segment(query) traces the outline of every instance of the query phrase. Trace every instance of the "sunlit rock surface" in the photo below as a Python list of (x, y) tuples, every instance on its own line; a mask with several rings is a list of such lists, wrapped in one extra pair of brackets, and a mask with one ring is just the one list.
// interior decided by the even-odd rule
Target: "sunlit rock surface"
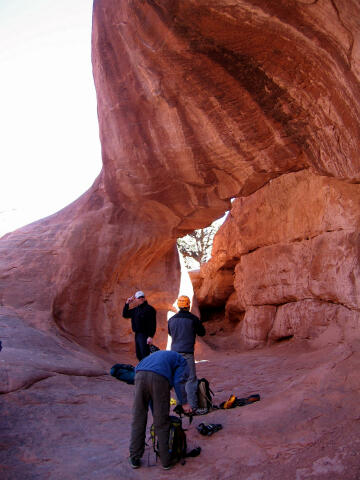
[[(201, 306), (208, 306), (208, 297), (220, 296), (217, 279), (226, 268), (228, 280), (232, 271), (234, 293), (226, 298), (223, 294), (224, 318), (245, 318), (240, 335), (248, 346), (263, 346), (267, 339), (274, 340), (292, 336), (304, 338), (304, 331), (310, 331), (312, 320), (317, 324), (313, 314), (318, 310), (317, 317), (326, 315), (323, 324), (338, 317), (339, 307), (344, 313), (350, 311), (354, 319), (359, 317), (359, 240), (360, 190), (358, 185), (346, 183), (341, 180), (315, 175), (307, 170), (281, 176), (250, 196), (236, 199), (228, 218), (215, 237), (212, 260), (199, 271), (196, 286)], [(265, 322), (258, 342), (248, 342), (249, 311), (269, 305), (278, 307), (273, 328), (271, 322)], [(288, 320), (293, 325), (287, 329), (283, 327), (285, 304)], [(306, 312), (310, 304), (312, 313)], [(227, 290), (231, 291), (230, 282)], [(313, 332), (317, 331), (314, 325)]]
[[(319, 477), (357, 479), (359, 475), (357, 454), (358, 392), (358, 274), (360, 150), (359, 104), (360, 100), (360, 6), (356, 0), (280, 1), (256, 0), (143, 0), (133, 1), (95, 0), (94, 5), (92, 51), (104, 169), (86, 194), (59, 213), (3, 237), (0, 242), (1, 361), (1, 388), (5, 401), (1, 474), (4, 479), (31, 478), (136, 478), (126, 463), (132, 389), (105, 376), (111, 363), (122, 360), (135, 363), (130, 323), (120, 317), (124, 300), (135, 290), (143, 289), (159, 313), (159, 330), (155, 340), (163, 348), (166, 342), (166, 315), (180, 291), (180, 266), (175, 247), (176, 238), (221, 216), (230, 206), (230, 199), (236, 197), (230, 216), (217, 238), (212, 260), (197, 277), (198, 302), (208, 311), (208, 335), (198, 347), (205, 362), (201, 370), (216, 387), (219, 402), (234, 391), (240, 396), (259, 391), (264, 397), (259, 404), (238, 411), (211, 413), (211, 422), (224, 422), (224, 430), (204, 441), (193, 430), (190, 436), (204, 447), (203, 456), (186, 465), (183, 478), (230, 478), (253, 480)], [(272, 344), (281, 340), (286, 343), (253, 352), (238, 353), (244, 349)], [(153, 469), (143, 469), (143, 475), (153, 478)]]

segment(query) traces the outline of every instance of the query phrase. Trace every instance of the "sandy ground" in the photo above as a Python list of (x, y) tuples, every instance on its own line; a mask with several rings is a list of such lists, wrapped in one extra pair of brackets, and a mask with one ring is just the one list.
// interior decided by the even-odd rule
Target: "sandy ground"
[[(215, 394), (214, 403), (219, 404), (233, 393), (240, 398), (258, 392), (262, 399), (255, 404), (228, 410), (215, 410), (205, 416), (195, 417), (191, 425), (185, 418), (189, 448), (201, 445), (202, 451), (200, 457), (187, 459), (185, 466), (179, 465), (169, 471), (163, 471), (157, 461), (150, 445), (146, 448), (141, 469), (132, 470), (127, 463), (133, 387), (118, 381), (107, 374), (95, 376), (57, 373), (32, 384), (1, 396), (0, 478), (4, 480), (31, 480), (40, 479), (63, 480), (84, 479), (88, 480), (143, 479), (152, 478), (269, 480), (282, 479), (360, 479), (360, 406), (359, 397), (360, 375), (360, 355), (355, 347), (343, 344), (315, 350), (289, 342), (266, 349), (242, 353), (217, 351), (203, 348), (198, 357), (198, 377), (204, 376), (208, 379)], [(195, 428), (200, 422), (221, 423), (224, 428), (210, 437), (201, 436)]]

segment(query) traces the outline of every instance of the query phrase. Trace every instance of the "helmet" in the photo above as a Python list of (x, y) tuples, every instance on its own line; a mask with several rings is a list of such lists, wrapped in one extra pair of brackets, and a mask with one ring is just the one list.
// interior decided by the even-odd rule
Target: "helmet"
[(177, 304), (179, 308), (189, 308), (190, 306), (190, 300), (188, 296), (185, 296), (183, 295), (179, 297), (177, 301)]

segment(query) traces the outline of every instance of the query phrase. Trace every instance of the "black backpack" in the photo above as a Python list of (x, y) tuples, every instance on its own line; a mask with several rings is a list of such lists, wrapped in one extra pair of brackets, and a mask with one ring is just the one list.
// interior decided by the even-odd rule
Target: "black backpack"
[[(170, 416), (169, 448), (169, 452), (171, 453), (171, 461), (185, 463), (185, 458), (187, 455), (187, 445), (186, 434), (182, 426), (182, 421), (180, 417), (174, 416)], [(159, 450), (158, 439), (155, 431), (154, 424), (152, 424), (150, 429), (150, 433), (152, 441), (154, 451), (157, 457), (159, 456)]]
[(200, 408), (204, 408), (211, 409), (213, 406), (212, 398), (214, 394), (211, 389), (209, 385), (209, 381), (204, 378), (201, 378), (198, 382), (197, 396), (198, 398), (198, 407)]
[(110, 374), (119, 380), (124, 382), (128, 384), (134, 385), (135, 379), (135, 367), (131, 365), (127, 364), (116, 364), (110, 369)]

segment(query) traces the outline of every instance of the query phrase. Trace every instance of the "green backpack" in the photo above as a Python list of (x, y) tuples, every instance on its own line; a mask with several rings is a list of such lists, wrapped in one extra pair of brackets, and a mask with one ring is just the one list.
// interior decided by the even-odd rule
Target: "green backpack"
[[(187, 445), (186, 434), (182, 426), (182, 421), (180, 417), (174, 416), (170, 416), (169, 448), (169, 452), (171, 453), (171, 457), (172, 461), (177, 462), (185, 463), (185, 458), (187, 455)], [(150, 428), (150, 433), (152, 441), (154, 451), (157, 457), (159, 456), (159, 449), (158, 440), (153, 423)]]

